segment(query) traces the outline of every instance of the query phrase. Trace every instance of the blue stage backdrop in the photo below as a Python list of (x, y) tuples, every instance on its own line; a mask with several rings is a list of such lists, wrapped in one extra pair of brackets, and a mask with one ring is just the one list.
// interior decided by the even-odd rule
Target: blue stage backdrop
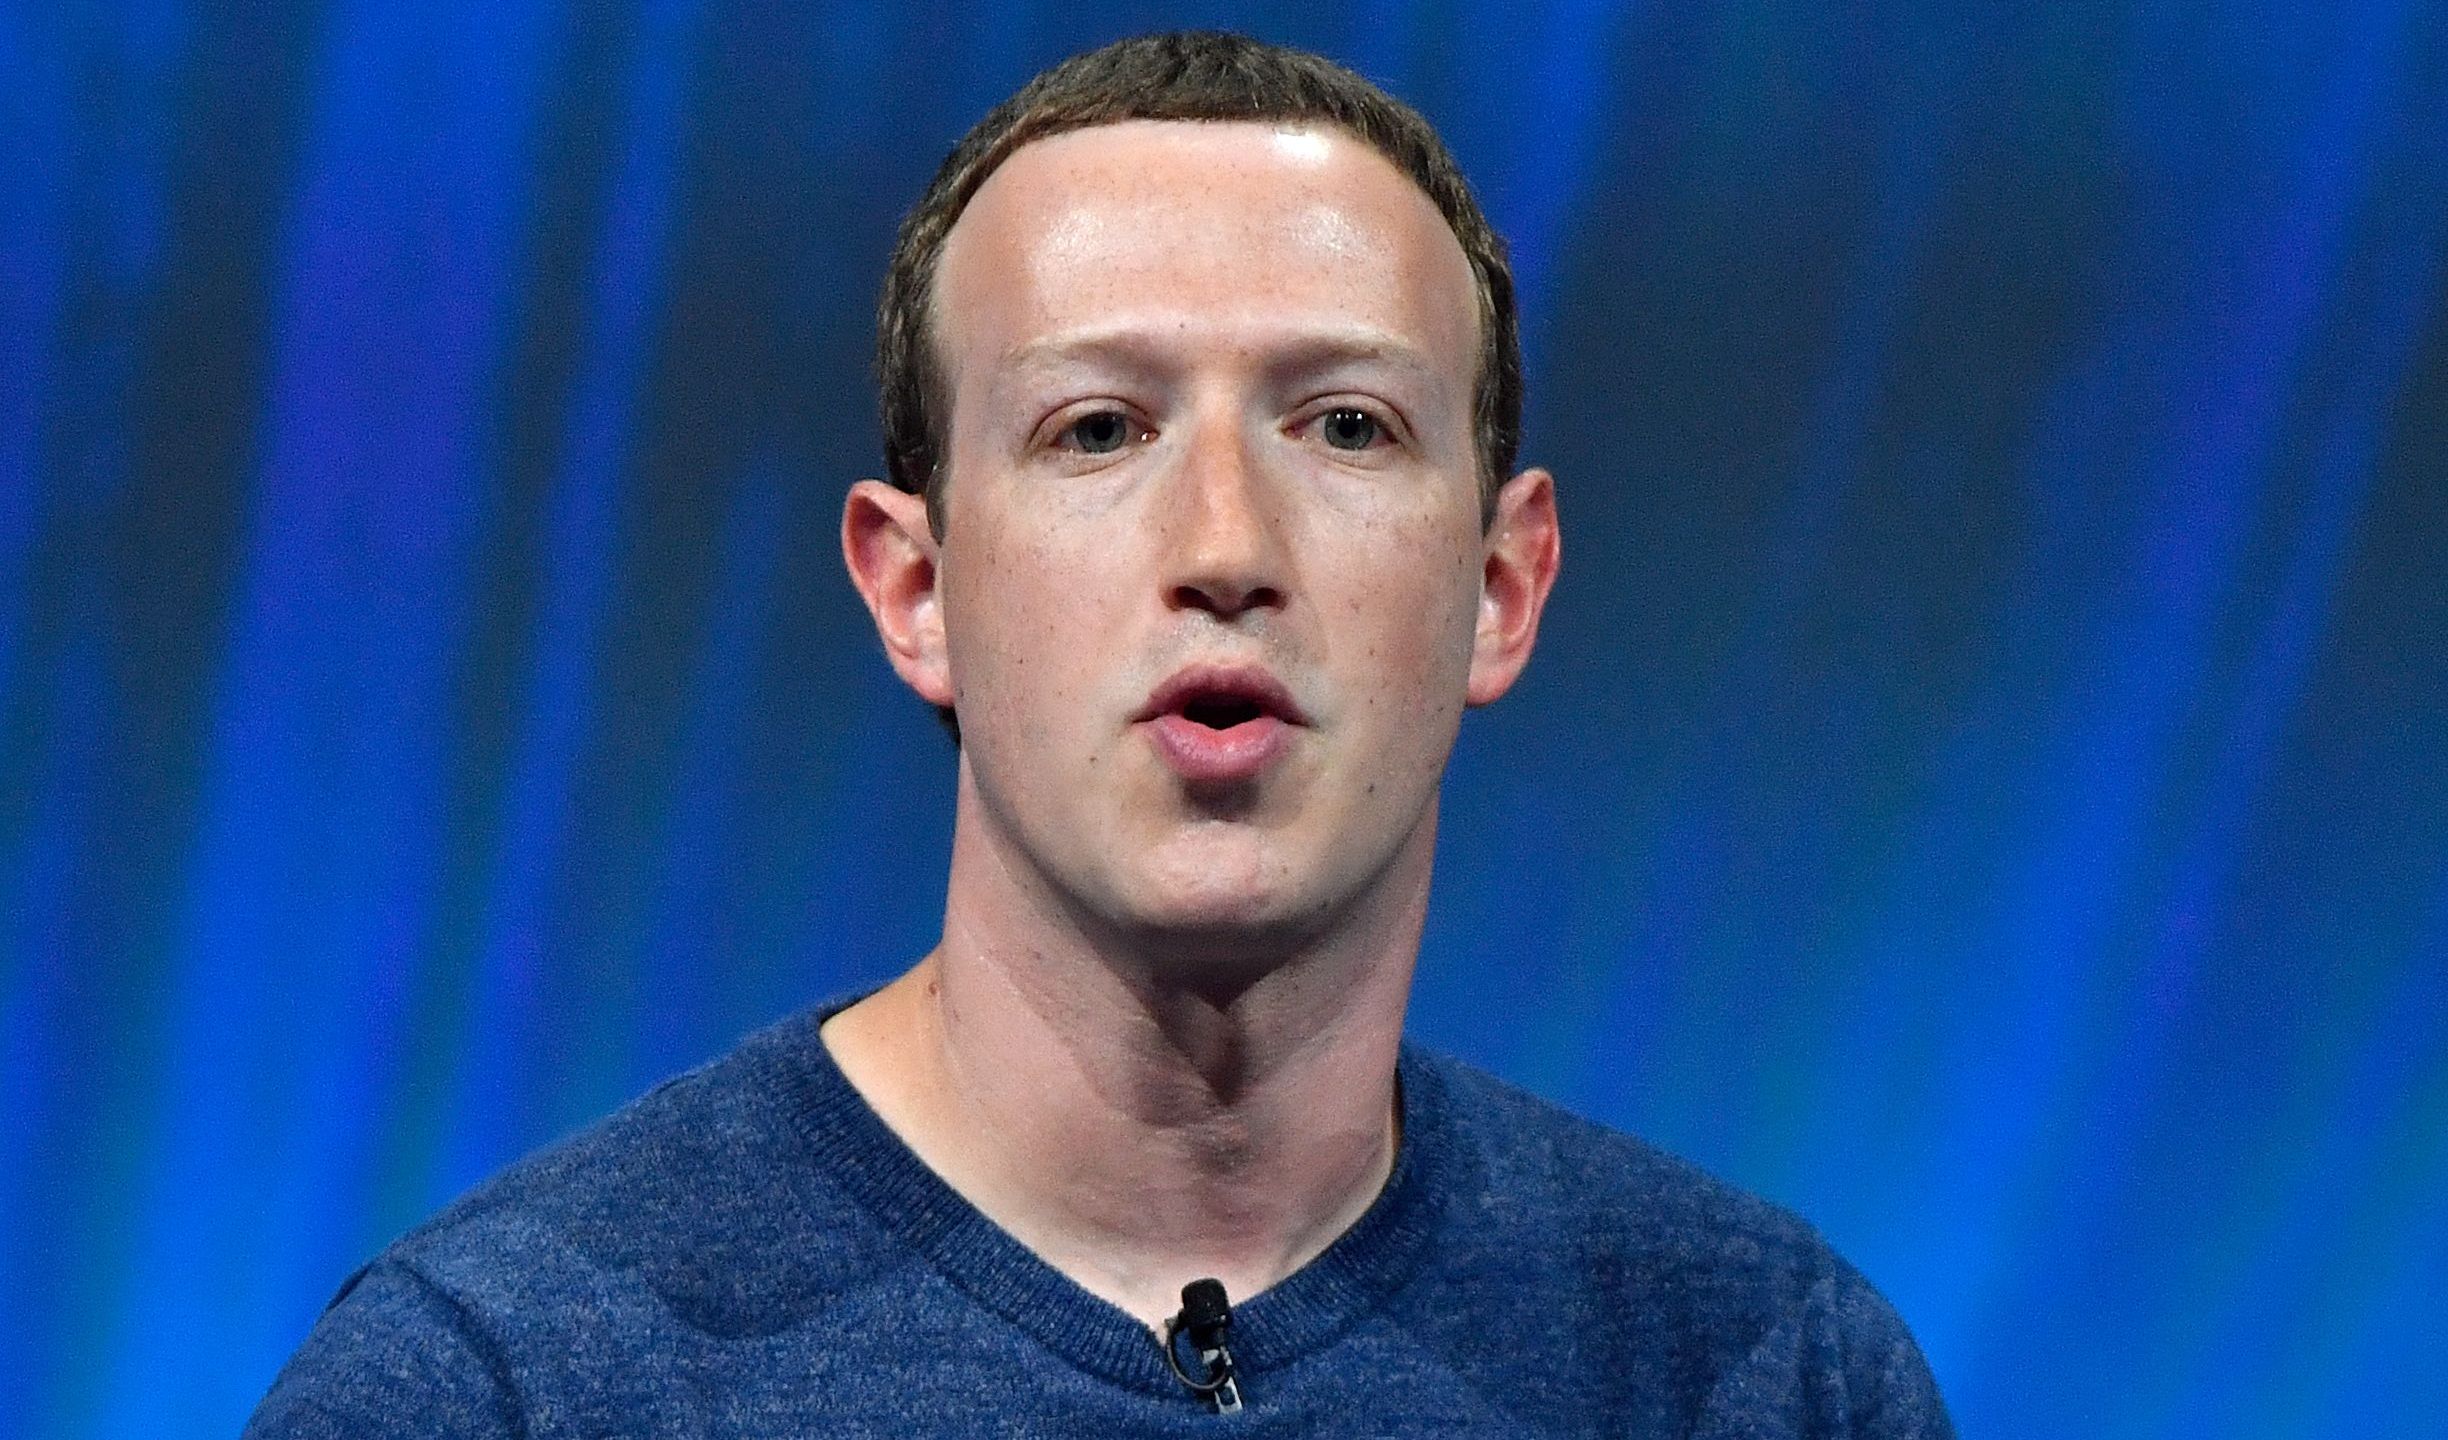
[(1464, 727), (1413, 1031), (1807, 1212), (1914, 1323), (1970, 1436), (2438, 1436), (2448, 1385), (2448, 11), (2422, 0), (2083, 0), (2010, 7), (1675, 0), (1158, 6), (783, 4), (774, 0), (30, 1), (0, 7), (0, 1432), (59, 1437), (229, 1433), (351, 1267), (481, 1175), (786, 1011), (893, 974), (931, 943), (944, 870), (952, 755), (931, 716), (891, 678), (835, 556), (842, 488), (878, 466), (867, 364), (872, 297), (896, 218), (961, 129), (1041, 64), (1127, 30), (1220, 23), (1324, 49), (1411, 98), (1445, 129), (1517, 252), (1533, 372), (1527, 455), (1561, 476), (1566, 574), (1527, 682)]

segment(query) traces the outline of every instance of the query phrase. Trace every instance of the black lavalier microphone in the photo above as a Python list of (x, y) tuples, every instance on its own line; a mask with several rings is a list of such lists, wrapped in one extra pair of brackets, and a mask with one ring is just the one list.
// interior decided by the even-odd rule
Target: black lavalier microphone
[[(1238, 1413), (1242, 1407), (1233, 1358), (1227, 1343), (1231, 1314), (1223, 1284), (1214, 1278), (1193, 1280), (1182, 1289), (1183, 1310), (1166, 1322), (1163, 1346), (1168, 1363), (1178, 1380), (1195, 1394), (1208, 1399), (1218, 1414)], [(1184, 1367), (1177, 1348), (1177, 1338), (1186, 1338), (1205, 1372), (1205, 1379), (1194, 1378)]]

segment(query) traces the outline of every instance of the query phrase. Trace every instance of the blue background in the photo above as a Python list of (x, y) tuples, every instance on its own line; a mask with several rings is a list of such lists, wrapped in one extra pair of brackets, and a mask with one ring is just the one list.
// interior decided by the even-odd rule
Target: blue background
[(474, 1179), (775, 1015), (895, 972), (932, 941), (948, 833), (949, 747), (888, 671), (835, 558), (840, 491), (877, 464), (867, 363), (872, 298), (895, 220), (958, 132), (1043, 62), (1126, 30), (1217, 21), (1321, 48), (1389, 84), (1441, 124), (1518, 253), (1533, 383), (1526, 456), (1561, 475), (1567, 566), (1536, 663), (1513, 699), (1468, 721), (1455, 763), (1414, 1032), (1806, 1211), (1891, 1294), (1917, 1329), (1969, 1435), (2438, 1436), (2448, 1386), (2448, 14), (2413, 1), (1829, 5), (1802, 0), (1217, 6), (821, 6), (738, 0), (10, 4), (0, 29), (0, 1432), (58, 1436), (228, 1433), (353, 1264)]

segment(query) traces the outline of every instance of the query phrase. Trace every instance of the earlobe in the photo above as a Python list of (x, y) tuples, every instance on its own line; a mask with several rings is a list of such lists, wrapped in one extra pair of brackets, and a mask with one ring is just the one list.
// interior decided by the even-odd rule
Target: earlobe
[(1484, 542), (1481, 594), (1466, 699), (1473, 706), (1491, 703), (1508, 691), (1528, 663), (1545, 603), (1560, 569), (1560, 536), (1551, 474), (1535, 467), (1512, 478), (1498, 493), (1495, 517)]
[(851, 579), (870, 612), (887, 655), (897, 674), (928, 703), (947, 708), (953, 700), (938, 583), (941, 550), (930, 526), (924, 497), (904, 492), (876, 479), (856, 481), (846, 498), (842, 529), (843, 556)]

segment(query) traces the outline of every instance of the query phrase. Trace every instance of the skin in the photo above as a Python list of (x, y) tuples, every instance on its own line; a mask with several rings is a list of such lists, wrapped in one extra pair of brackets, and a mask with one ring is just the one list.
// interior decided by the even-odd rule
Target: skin
[[(963, 738), (943, 939), (910, 973), (829, 1022), (822, 1035), (856, 1088), (914, 1151), (980, 1210), (1086, 1289), (1157, 1328), (1189, 1279), (1213, 1274), (1243, 1300), (1304, 1265), (1362, 1214), (1388, 1178), (1395, 1149), (1394, 1063), (1429, 890), (1439, 783), (1464, 707), (1500, 698), (1527, 663), (1560, 555), (1551, 477), (1534, 468), (1509, 479), (1482, 531), (1470, 418), (1479, 324), (1468, 261), (1432, 203), (1390, 163), (1342, 131), (1239, 123), (1127, 122), (1032, 142), (989, 177), (949, 236), (935, 284), (936, 341), (952, 397), (944, 535), (930, 533), (922, 501), (871, 479), (852, 488), (843, 523), (844, 556), (898, 674), (928, 702), (957, 706)], [(1197, 663), (1262, 667), (1289, 691), (1305, 720), (1256, 776), (1221, 784), (1186, 780), (1151, 734), (1146, 702), (1168, 676)]]

